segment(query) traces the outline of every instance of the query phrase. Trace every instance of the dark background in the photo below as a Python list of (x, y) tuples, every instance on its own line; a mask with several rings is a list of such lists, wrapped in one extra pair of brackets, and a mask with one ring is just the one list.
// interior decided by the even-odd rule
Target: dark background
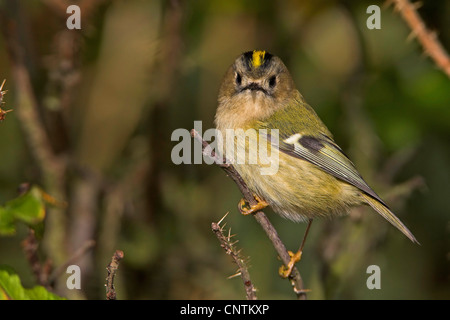
[[(74, 263), (82, 267), (82, 290), (65, 290), (66, 273), (57, 278), (54, 292), (72, 299), (104, 299), (105, 268), (116, 248), (125, 251), (115, 280), (118, 299), (245, 299), (241, 278), (227, 279), (237, 268), (225, 253), (209, 227), (229, 211), (226, 221), (250, 265), (250, 274), (260, 299), (295, 299), (289, 282), (278, 277), (279, 260), (269, 240), (253, 218), (241, 216), (237, 210), (239, 191), (217, 166), (172, 163), (170, 154), (177, 142), (171, 141), (171, 133), (178, 128), (193, 129), (194, 119), (203, 121), (203, 130), (213, 127), (218, 89), (227, 67), (245, 50), (263, 49), (281, 57), (291, 72), (297, 86), (335, 136), (337, 142), (352, 159), (364, 177), (415, 235), (422, 245), (415, 245), (369, 208), (356, 208), (348, 217), (314, 222), (299, 268), (311, 299), (449, 299), (450, 121), (450, 85), (448, 77), (427, 56), (394, 6), (376, 1), (146, 1), (71, 1), (82, 8), (81, 30), (67, 30), (67, 1), (0, 1), (2, 25), (0, 40), (0, 81), (6, 79), (3, 109), (14, 109), (0, 125), (0, 205), (17, 196), (17, 186), (26, 181), (40, 186), (48, 193), (69, 203), (66, 209), (48, 209), (45, 233), (39, 248), (41, 260), (51, 259), (55, 268), (61, 265), (89, 240), (95, 240), (95, 246)], [(0, 237), (0, 264), (14, 268), (28, 288), (37, 284), (20, 244), (29, 231), (21, 224), (14, 236)], [(450, 1), (424, 0), (419, 12), (429, 29), (436, 32), (444, 48), (450, 49)], [(289, 249), (297, 250), (307, 225), (285, 221), (267, 208), (266, 213)], [(366, 8), (374, 3), (381, 7), (381, 30), (368, 30)], [(368, 290), (366, 268), (377, 264), (381, 271), (381, 290)], [(36, 122), (45, 132), (49, 145), (34, 144)], [(28, 90), (17, 76), (18, 66), (23, 66), (32, 86)], [(31, 96), (36, 116), (30, 120), (25, 105)], [(39, 158), (44, 149), (52, 158)]]

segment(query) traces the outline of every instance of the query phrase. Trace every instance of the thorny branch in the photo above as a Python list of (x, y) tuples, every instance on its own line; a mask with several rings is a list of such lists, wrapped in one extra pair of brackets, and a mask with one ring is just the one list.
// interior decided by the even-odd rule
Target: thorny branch
[(395, 6), (395, 10), (399, 11), (403, 18), (409, 26), (412, 31), (412, 36), (417, 38), (423, 47), (425, 54), (429, 55), (435, 62), (440, 69), (450, 78), (450, 57), (437, 38), (436, 33), (428, 30), (420, 16), (417, 12), (417, 3), (413, 4), (406, 0), (391, 0)]
[(235, 276), (240, 275), (242, 279), (246, 293), (247, 300), (258, 300), (255, 293), (256, 291), (251, 280), (247, 265), (244, 259), (241, 255), (239, 250), (236, 249), (235, 244), (238, 241), (232, 241), (231, 239), (233, 235), (231, 235), (231, 230), (229, 230), (228, 236), (225, 236), (223, 232), (224, 230), (224, 226), (220, 226), (220, 222), (221, 223), (228, 213), (218, 222), (213, 222), (211, 226), (212, 230), (220, 242), (222, 247), (226, 252), (227, 254), (231, 256), (234, 261), (237, 265), (239, 270)]
[(0, 121), (3, 121), (5, 118), (7, 113), (11, 112), (13, 110), (2, 110), (2, 108), (1, 107), (4, 102), (3, 101), (3, 97), (6, 93), (8, 91), (2, 91), (6, 81), (6, 79), (5, 78), (0, 86)]

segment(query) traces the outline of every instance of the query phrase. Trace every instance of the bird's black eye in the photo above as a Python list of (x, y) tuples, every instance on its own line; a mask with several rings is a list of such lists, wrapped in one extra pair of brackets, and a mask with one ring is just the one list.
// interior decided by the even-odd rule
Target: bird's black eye
[(235, 80), (237, 85), (241, 85), (242, 81), (242, 77), (241, 77), (240, 73), (236, 73), (236, 77)]
[(273, 88), (276, 84), (276, 76), (273, 76), (269, 78), (269, 82), (268, 82), (270, 87)]

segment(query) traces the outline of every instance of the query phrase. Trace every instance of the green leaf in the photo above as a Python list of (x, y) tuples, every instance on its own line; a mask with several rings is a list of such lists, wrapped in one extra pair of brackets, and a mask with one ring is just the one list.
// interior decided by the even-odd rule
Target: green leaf
[(42, 286), (36, 286), (30, 289), (23, 288), (20, 279), (18, 275), (10, 271), (4, 270), (0, 270), (0, 300), (65, 300), (64, 298), (56, 295), (50, 292)]
[(16, 229), (15, 222), (20, 221), (26, 224), (37, 231), (37, 235), (39, 236), (45, 216), (45, 201), (43, 197), (43, 193), (41, 189), (33, 185), (27, 192), (8, 202), (2, 207), (0, 205), (0, 235), (10, 235), (15, 233)]

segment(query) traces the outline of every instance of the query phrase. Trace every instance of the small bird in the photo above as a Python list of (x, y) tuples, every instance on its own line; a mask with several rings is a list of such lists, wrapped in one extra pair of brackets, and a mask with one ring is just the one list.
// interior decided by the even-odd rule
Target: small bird
[[(380, 197), (371, 189), (358, 172), (354, 165), (335, 142), (331, 133), (296, 88), (290, 73), (280, 58), (267, 52), (256, 50), (243, 53), (238, 57), (225, 74), (219, 93), (215, 122), (226, 158), (236, 156), (233, 165), (254, 195), (257, 204), (249, 207), (242, 198), (238, 207), (242, 214), (251, 214), (269, 206), (281, 216), (294, 221), (309, 221), (308, 228), (314, 218), (335, 216), (345, 214), (352, 207), (367, 204), (414, 242), (419, 243), (408, 229), (394, 214)], [(260, 151), (256, 162), (243, 161), (246, 155), (259, 152), (252, 149), (254, 145), (267, 146), (272, 159), (276, 155), (278, 170), (273, 174), (262, 174), (261, 169), (268, 166), (273, 160), (262, 158)], [(303, 244), (297, 253), (290, 252), (292, 262), (279, 274), (288, 277), (295, 263), (300, 260)], [(236, 134), (227, 140), (228, 130), (233, 130)], [(277, 128), (278, 138), (270, 133)], [(245, 139), (238, 138), (245, 132)]]

